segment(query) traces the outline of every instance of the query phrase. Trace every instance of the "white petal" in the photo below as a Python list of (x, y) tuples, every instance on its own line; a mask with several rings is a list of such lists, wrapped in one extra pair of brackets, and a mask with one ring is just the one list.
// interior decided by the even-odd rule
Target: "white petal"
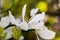
[(8, 16), (4, 17), (1, 18), (0, 26), (5, 27), (6, 27), (10, 24), (10, 20)]
[(26, 22), (22, 22), (20, 23), (20, 27), (22, 30), (26, 30), (27, 32), (28, 28), (28, 23)]
[(14, 24), (18, 26), (19, 24), (11, 13), (9, 10), (9, 18), (11, 22), (11, 24)]
[(27, 7), (26, 3), (23, 7), (22, 12), (22, 20), (24, 21), (25, 14), (26, 10), (26, 5)]
[(42, 37), (44, 39), (53, 39), (54, 38), (56, 33), (50, 30), (40, 30), (40, 32), (38, 32), (41, 38)]
[(42, 21), (40, 22), (36, 25), (36, 29), (39, 30), (43, 30), (44, 28), (44, 22)]
[(37, 22), (39, 19), (40, 14), (36, 15), (33, 19), (29, 21), (29, 25), (30, 24), (34, 22)]
[(39, 23), (37, 22), (38, 23), (33, 23), (29, 24), (29, 29), (37, 29), (36, 25)]
[(30, 29), (42, 30), (45, 29), (44, 22), (42, 20), (41, 22), (33, 23), (32, 22), (29, 26), (29, 30)]
[(38, 12), (38, 8), (34, 9), (32, 9), (30, 15), (31, 16), (36, 16), (34, 15)]
[(22, 35), (19, 39), (19, 40), (23, 40), (24, 38)]
[(9, 17), (11, 21), (12, 24), (15, 24), (16, 20), (10, 11), (9, 12)]
[(42, 14), (37, 14), (30, 22), (29, 20), (29, 24), (33, 23), (34, 22), (43, 21), (45, 18), (45, 13), (43, 11)]
[(12, 37), (12, 33), (11, 28), (13, 27), (10, 27), (6, 29), (5, 32), (7, 32), (7, 35), (5, 39), (8, 39)]
[(19, 23), (21, 23), (21, 20), (17, 18), (16, 21)]

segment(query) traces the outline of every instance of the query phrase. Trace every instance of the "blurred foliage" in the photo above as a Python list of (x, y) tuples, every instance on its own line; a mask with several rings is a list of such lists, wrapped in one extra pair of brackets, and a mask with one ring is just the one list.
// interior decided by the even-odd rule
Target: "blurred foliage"
[(54, 18), (55, 17), (51, 16), (48, 18), (48, 22), (52, 25), (55, 23)]
[(52, 40), (60, 40), (60, 34), (56, 34), (56, 37)]
[(54, 40), (60, 40), (60, 37), (55, 37), (57, 38), (53, 39)]
[(4, 9), (7, 10), (12, 6), (12, 1), (8, 2), (9, 1), (4, 0)]
[(3, 33), (4, 29), (3, 27), (0, 27), (0, 35)]
[(2, 27), (0, 27), (0, 40), (5, 40), (6, 36), (7, 36), (7, 32), (4, 32), (4, 28)]
[(21, 35), (21, 29), (19, 27), (17, 30), (14, 26), (12, 29), (12, 35), (14, 39), (19, 40), (19, 39)]
[(6, 36), (7, 36), (7, 32), (5, 32), (0, 36), (2, 37), (1, 40), (5, 40)]
[(15, 7), (11, 9), (12, 12), (15, 17), (21, 17), (22, 13), (22, 9), (24, 4), (27, 4), (26, 16), (25, 17), (27, 21), (30, 17), (30, 15), (29, 15), (32, 8), (36, 8), (36, 5), (40, 0), (35, 1), (37, 0), (28, 1), (30, 0), (19, 0), (18, 3), (14, 6)]

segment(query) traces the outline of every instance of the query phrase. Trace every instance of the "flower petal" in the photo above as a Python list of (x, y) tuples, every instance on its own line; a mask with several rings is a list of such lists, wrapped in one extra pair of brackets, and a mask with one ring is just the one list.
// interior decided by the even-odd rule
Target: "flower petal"
[(21, 21), (21, 20), (17, 18), (16, 20), (20, 25)]
[(32, 9), (30, 15), (31, 16), (36, 16), (34, 15), (38, 12), (38, 8), (34, 9)]
[(42, 37), (44, 39), (53, 39), (54, 38), (56, 33), (50, 30), (39, 30), (41, 31), (37, 33), (41, 36), (39, 37)]
[(36, 29), (39, 30), (43, 30), (44, 28), (44, 22), (42, 21), (40, 22), (36, 25)]
[(26, 3), (23, 7), (22, 12), (22, 20), (24, 21), (25, 14), (26, 10), (26, 5), (27, 7)]
[(13, 27), (10, 27), (6, 29), (5, 32), (7, 32), (7, 35), (5, 39), (7, 40), (8, 39), (12, 37), (12, 33), (11, 28)]
[(9, 12), (9, 19), (10, 17), (11, 24), (15, 24), (17, 27), (19, 24), (19, 22), (17, 22), (13, 15), (12, 15), (10, 11)]
[(29, 29), (37, 29), (36, 25), (39, 23), (37, 22), (38, 23), (33, 23), (29, 24)]
[(44, 22), (42, 20), (41, 22), (33, 23), (29, 25), (29, 29), (32, 29), (41, 30), (45, 29)]
[(27, 32), (28, 28), (28, 23), (26, 22), (22, 22), (20, 23), (20, 27), (22, 30), (26, 30)]
[(0, 26), (5, 27), (6, 27), (10, 24), (10, 20), (8, 16), (4, 17), (1, 18)]
[(35, 16), (34, 17), (30, 22), (29, 20), (29, 24), (40, 21), (43, 21), (45, 18), (45, 13), (43, 11), (42, 14), (38, 14)]

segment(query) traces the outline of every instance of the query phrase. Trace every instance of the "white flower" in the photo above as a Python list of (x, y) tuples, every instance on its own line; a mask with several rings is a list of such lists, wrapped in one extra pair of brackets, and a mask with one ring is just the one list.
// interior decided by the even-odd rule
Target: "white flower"
[(36, 14), (28, 23), (30, 27), (30, 29), (35, 29), (42, 30), (44, 25), (45, 13), (43, 11), (42, 14)]
[[(24, 18), (25, 17), (26, 7), (27, 5), (26, 4), (23, 6), (23, 9), (22, 9), (22, 21), (18, 21), (14, 18), (14, 16), (11, 14), (11, 12), (9, 11), (9, 18), (10, 18), (11, 24), (15, 24), (16, 26), (20, 26), (20, 27), (22, 30), (28, 30), (29, 28), (28, 26), (29, 26), (28, 23), (25, 20)], [(31, 10), (31, 15), (35, 15), (37, 12), (38, 11), (38, 8), (36, 8), (35, 10), (33, 9)], [(35, 12), (34, 14), (32, 14), (33, 12)], [(36, 11), (36, 12), (35, 11)]]
[(44, 39), (53, 39), (54, 38), (56, 33), (50, 30), (40, 30), (42, 31), (38, 31), (38, 33), (40, 36), (41, 37)]
[(45, 13), (43, 11), (42, 14), (37, 14), (33, 17), (35, 18), (32, 18), (29, 22), (29, 24), (37, 22), (42, 21), (45, 19)]
[(20, 24), (20, 28), (27, 31), (28, 29), (28, 23), (25, 21), (24, 16), (25, 18), (26, 6), (27, 6), (26, 3), (23, 7), (22, 12), (22, 20)]
[(21, 19), (17, 18), (16, 21), (19, 23), (21, 23)]
[(20, 24), (20, 28), (27, 31), (28, 30), (28, 26), (27, 22), (21, 22)]
[[(40, 38), (41, 37), (44, 39), (53, 39), (54, 38), (56, 33), (52, 31), (47, 29), (47, 27), (45, 27), (44, 22), (45, 17), (45, 13), (43, 11), (42, 14), (37, 14), (29, 21), (30, 27), (30, 29), (36, 29), (38, 31), (36, 31), (39, 36), (40, 34)], [(39, 38), (38, 37), (38, 39), (39, 39)]]
[(38, 30), (36, 32), (41, 38), (46, 39), (53, 39), (54, 38), (56, 33), (52, 31), (47, 29), (47, 27), (45, 27), (44, 22), (41, 21), (41, 22), (37, 24), (35, 29)]
[(26, 7), (27, 6), (26, 3), (23, 7), (22, 12), (22, 21), (17, 21), (11, 13), (9, 10), (9, 17), (10, 19), (12, 24), (16, 24), (15, 25), (20, 27), (21, 29), (26, 31), (30, 29), (35, 29), (36, 30), (36, 34), (40, 35), (43, 39), (53, 39), (54, 38), (56, 33), (52, 31), (47, 29), (47, 27), (45, 27), (44, 22), (45, 17), (45, 13), (43, 12), (40, 14), (35, 14), (38, 12), (38, 8), (34, 9), (32, 9), (30, 13), (31, 19), (30, 17), (31, 21), (30, 19), (27, 23), (24, 18), (25, 17)]
[(42, 22), (44, 21), (40, 22), (35, 26), (36, 28), (34, 29), (39, 30), (43, 30), (44, 22)]
[(13, 24), (14, 24), (19, 27), (23, 30), (28, 30), (28, 25), (26, 21), (24, 19), (26, 8), (26, 3), (23, 7), (22, 12), (22, 21), (19, 21), (19, 18), (18, 20), (14, 18), (14, 17), (9, 10), (9, 17), (12, 25)]
[(30, 29), (42, 30), (43, 30), (44, 22), (43, 21), (41, 22), (32, 23), (28, 26), (30, 26)]
[(6, 27), (10, 24), (10, 20), (8, 16), (4, 17), (2, 17), (0, 22), (0, 26), (1, 26), (5, 28)]
[(11, 24), (15, 24), (17, 27), (19, 25), (19, 21), (18, 23), (17, 21), (14, 17), (10, 11), (9, 12), (9, 17)]
[(36, 29), (37, 31), (35, 32), (39, 33), (37, 34), (41, 36), (39, 37), (42, 37), (44, 39), (53, 39), (54, 38), (56, 33), (52, 31), (47, 29), (47, 27), (45, 27), (44, 22), (45, 17), (45, 13), (43, 11), (42, 14), (37, 14), (34, 16), (32, 18), (29, 22), (30, 26), (30, 29)]
[(32, 9), (30, 15), (31, 17), (36, 15), (37, 11), (38, 13), (38, 8), (34, 9)]
[(10, 27), (6, 29), (5, 32), (7, 32), (7, 35), (5, 39), (7, 40), (8, 39), (12, 37), (12, 32), (11, 28), (13, 27)]

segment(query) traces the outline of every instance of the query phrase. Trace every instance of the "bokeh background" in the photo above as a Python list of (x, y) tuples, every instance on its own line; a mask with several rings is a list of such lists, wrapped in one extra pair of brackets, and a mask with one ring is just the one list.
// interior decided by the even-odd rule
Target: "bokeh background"
[[(16, 17), (21, 18), (22, 12), (22, 6), (23, 8), (24, 4), (27, 4), (26, 16), (25, 17), (26, 21), (28, 21), (30, 17), (30, 12), (32, 8), (38, 8), (39, 9), (38, 13), (40, 13), (44, 11), (46, 14), (45, 25), (51, 30), (55, 31), (57, 33), (55, 38), (52, 40), (60, 40), (60, 0), (0, 0), (0, 18), (4, 16), (7, 16), (8, 15), (8, 11), (9, 9), (16, 18), (18, 18)], [(27, 31), (29, 32), (23, 31), (23, 36), (24, 34), (25, 38), (24, 40), (38, 40), (36, 38), (36, 34), (32, 31)], [(40, 38), (40, 40), (45, 40), (41, 38)]]

